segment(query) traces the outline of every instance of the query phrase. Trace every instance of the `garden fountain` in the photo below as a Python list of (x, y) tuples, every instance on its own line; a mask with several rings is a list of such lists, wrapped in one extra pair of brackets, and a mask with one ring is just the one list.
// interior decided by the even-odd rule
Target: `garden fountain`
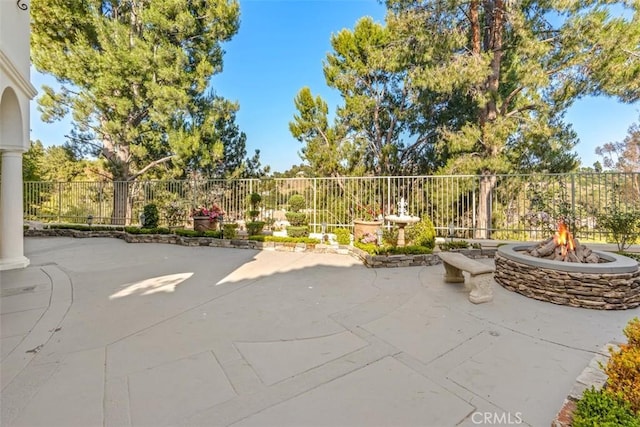
[(389, 215), (385, 216), (386, 220), (396, 224), (398, 227), (398, 232), (397, 247), (405, 247), (405, 228), (408, 224), (412, 224), (421, 221), (419, 217), (407, 215), (407, 204), (404, 198), (401, 198), (398, 204), (398, 215)]

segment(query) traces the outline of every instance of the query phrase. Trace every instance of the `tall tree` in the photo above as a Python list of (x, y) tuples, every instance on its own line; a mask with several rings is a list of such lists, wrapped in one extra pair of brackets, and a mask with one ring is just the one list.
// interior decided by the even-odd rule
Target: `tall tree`
[[(152, 168), (169, 160), (178, 152), (185, 153), (183, 119), (204, 92), (212, 75), (221, 71), (223, 51), (220, 43), (230, 39), (238, 30), (239, 6), (236, 0), (157, 0), (33, 0), (31, 5), (32, 21), (32, 60), (38, 70), (56, 77), (61, 86), (59, 92), (45, 86), (39, 103), (43, 118), (48, 121), (58, 120), (71, 111), (74, 129), (69, 136), (71, 143), (84, 152), (102, 156), (107, 164), (107, 175), (115, 181), (132, 182)], [(131, 217), (126, 185), (115, 185), (113, 218)], [(198, 132), (191, 128), (191, 136), (197, 137)]]
[(615, 50), (615, 40), (620, 31), (633, 38), (633, 22), (625, 15), (613, 16), (609, 13), (612, 3), (624, 7), (630, 2), (606, 0), (511, 1), (505, 0), (388, 0), (388, 26), (396, 35), (413, 87), (420, 93), (462, 96), (468, 104), (464, 121), (457, 121), (440, 127), (439, 152), (446, 151), (449, 157), (445, 172), (482, 173), (477, 216), (477, 237), (489, 237), (490, 223), (490, 195), (496, 183), (495, 174), (512, 171), (517, 167), (550, 161), (544, 169), (564, 169), (576, 166), (574, 154), (560, 162), (545, 153), (569, 153), (576, 142), (575, 133), (561, 120), (565, 111), (578, 96), (599, 91), (598, 76), (591, 67)]
[(308, 87), (303, 87), (293, 101), (298, 112), (289, 124), (290, 133), (299, 141), (305, 144), (300, 153), (301, 158), (307, 162), (315, 176), (328, 176), (337, 177), (346, 174), (354, 166), (354, 162), (346, 162), (350, 155), (346, 153), (352, 150), (353, 146), (348, 139), (343, 127), (337, 122), (330, 126), (328, 115), (329, 111), (327, 103), (319, 96), (314, 97)]
[(628, 128), (628, 133), (623, 141), (611, 142), (607, 143), (602, 146), (596, 148), (596, 154), (603, 158), (603, 163), (606, 168), (613, 169), (620, 172), (631, 173), (636, 173), (640, 172), (640, 125), (636, 123)]

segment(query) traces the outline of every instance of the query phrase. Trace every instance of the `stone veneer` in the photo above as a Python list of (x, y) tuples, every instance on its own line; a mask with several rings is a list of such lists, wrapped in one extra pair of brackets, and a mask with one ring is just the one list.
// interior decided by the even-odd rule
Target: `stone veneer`
[(495, 256), (496, 269), (495, 274), (495, 280), (506, 289), (517, 292), (528, 297), (553, 303), (577, 307), (597, 309), (627, 309), (640, 306), (640, 270), (636, 267), (635, 271), (629, 272), (606, 272), (607, 263), (597, 264), (603, 266), (605, 273), (590, 272), (564, 271), (552, 268), (547, 268), (539, 265), (527, 264), (507, 258), (499, 249)]
[[(172, 234), (132, 234), (121, 231), (85, 231), (70, 229), (29, 229), (24, 231), (25, 237), (51, 237), (55, 236), (80, 238), (103, 237), (119, 238), (129, 243), (157, 243), (174, 244), (184, 246), (199, 246), (222, 247), (246, 249), (299, 252), (334, 253), (354, 256), (366, 266), (372, 268), (391, 268), (417, 266), (428, 266), (442, 263), (440, 258), (435, 254), (397, 255), (372, 255), (353, 246), (278, 242), (262, 242), (240, 239), (223, 239), (208, 237), (189, 237)], [(458, 251), (471, 258), (482, 258), (493, 257), (496, 249), (469, 249)]]

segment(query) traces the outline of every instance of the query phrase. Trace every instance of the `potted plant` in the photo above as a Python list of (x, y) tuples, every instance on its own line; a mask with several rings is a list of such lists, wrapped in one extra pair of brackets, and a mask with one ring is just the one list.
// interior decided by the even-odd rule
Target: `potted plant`
[(191, 216), (193, 219), (195, 231), (205, 231), (217, 229), (220, 218), (224, 215), (224, 211), (218, 205), (214, 203), (210, 208), (202, 206), (192, 209)]
[(355, 208), (353, 224), (354, 224), (354, 241), (359, 241), (366, 235), (377, 235), (378, 230), (383, 224), (383, 210), (374, 204), (363, 205), (358, 203)]

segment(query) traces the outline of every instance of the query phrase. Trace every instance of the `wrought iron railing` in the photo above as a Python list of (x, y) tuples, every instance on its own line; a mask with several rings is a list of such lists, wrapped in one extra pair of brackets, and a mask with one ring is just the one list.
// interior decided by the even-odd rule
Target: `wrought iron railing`
[(492, 238), (522, 240), (539, 239), (549, 235), (559, 217), (563, 217), (572, 225), (578, 237), (601, 240), (604, 231), (599, 228), (596, 220), (599, 214), (615, 205), (624, 210), (640, 209), (640, 173), (577, 173), (537, 175), (498, 175), (489, 193), (488, 203), (490, 218), (482, 222), (478, 215), (481, 176), (433, 176), (247, 179), (243, 180), (206, 180), (118, 182), (24, 182), (24, 219), (48, 222), (67, 222), (84, 223), (90, 214), (94, 224), (136, 224), (144, 206), (149, 203), (157, 204), (163, 225), (180, 225), (188, 223), (191, 207), (216, 203), (226, 212), (225, 221), (244, 220), (250, 207), (248, 194), (257, 193), (262, 196), (259, 218), (276, 227), (284, 220), (290, 195), (300, 194), (305, 198), (311, 231), (319, 232), (323, 225), (329, 230), (338, 227), (348, 227), (367, 207), (384, 214), (396, 212), (400, 197), (407, 201), (409, 214), (430, 218), (440, 235), (447, 235), (452, 227), (458, 237), (471, 238), (484, 230)]

